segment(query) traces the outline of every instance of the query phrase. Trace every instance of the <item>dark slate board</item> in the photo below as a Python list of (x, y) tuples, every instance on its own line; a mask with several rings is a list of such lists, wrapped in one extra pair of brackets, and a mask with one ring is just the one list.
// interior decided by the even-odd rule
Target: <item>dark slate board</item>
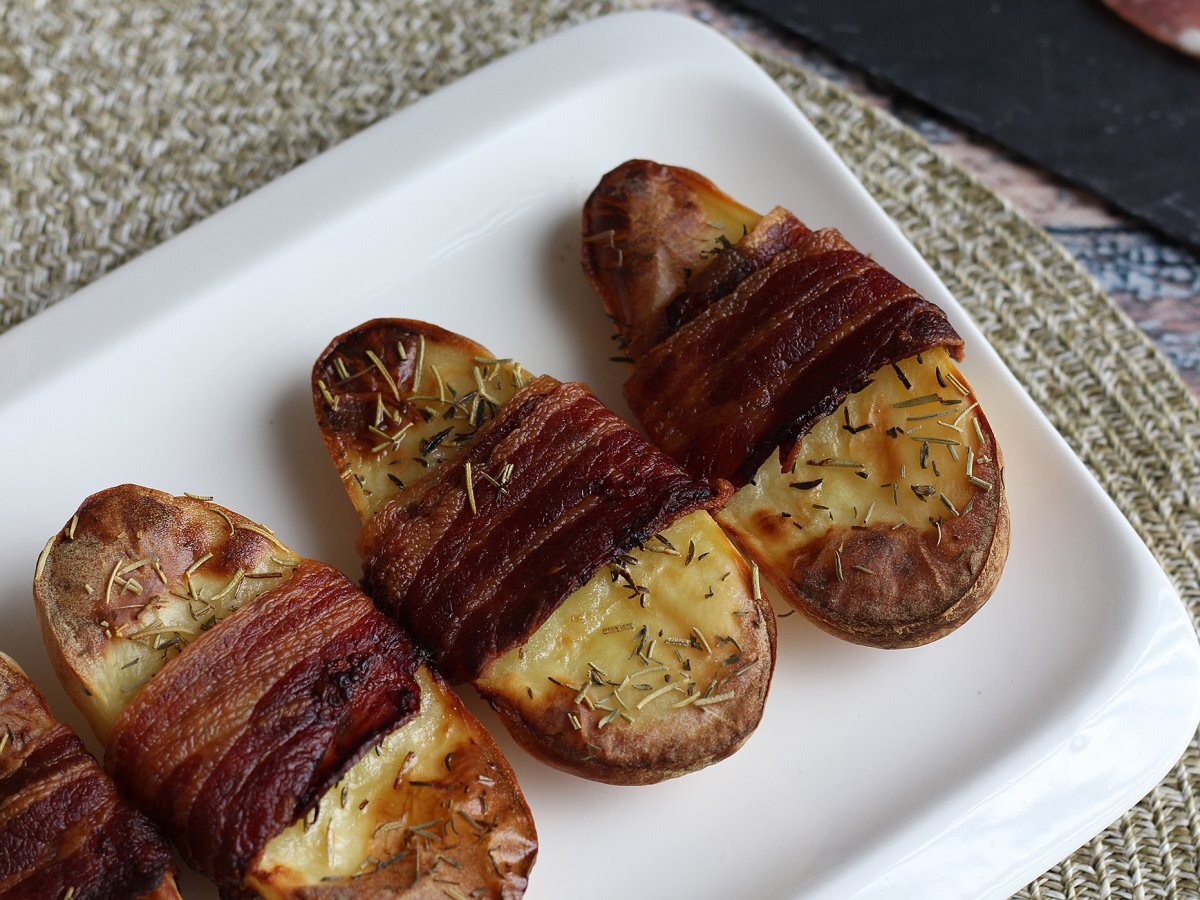
[(1100, 196), (1176, 238), (1200, 248), (1200, 62), (1154, 42), (1095, 0), (856, 0), (852, 2), (793, 0), (741, 0), (741, 4), (797, 33), (874, 76)]

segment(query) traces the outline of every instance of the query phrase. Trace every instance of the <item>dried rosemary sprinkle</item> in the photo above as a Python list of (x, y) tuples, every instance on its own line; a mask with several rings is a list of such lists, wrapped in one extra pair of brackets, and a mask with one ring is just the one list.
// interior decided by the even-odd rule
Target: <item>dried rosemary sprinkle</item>
[(270, 529), (250, 522), (246, 522), (237, 525), (237, 529), (249, 531), (257, 534), (272, 543), (281, 550), (286, 553), (291, 554), (292, 552)]
[(213, 557), (212, 552), (207, 552), (192, 563), (185, 571), (185, 576), (189, 576), (193, 574), (209, 560)]
[(954, 516), (958, 517), (960, 514), (950, 499), (943, 493), (938, 492), (941, 501)]
[(901, 369), (898, 364), (893, 363), (892, 367), (903, 386), (907, 389), (912, 389), (912, 384)]
[[(660, 696), (676, 689), (677, 685), (673, 683), (668, 683), (655, 690), (645, 696), (641, 701), (637, 703), (635, 709), (640, 711), (651, 702)], [(615, 712), (609, 715), (615, 716)]]
[(806, 464), (810, 466), (817, 466), (840, 467), (860, 469), (866, 467), (863, 463), (853, 460), (840, 458), (828, 457), (820, 460), (808, 460)]
[(823, 479), (819, 478), (809, 481), (803, 481), (793, 482), (789, 485), (792, 488), (800, 490), (810, 490), (822, 485)]
[(762, 593), (759, 566), (755, 563), (751, 561), (752, 587), (754, 600), (759, 602), (762, 598)]
[(437, 366), (432, 364), (430, 367), (433, 373), (438, 386), (438, 401), (444, 403), (446, 402), (446, 385)]
[(467, 497), (470, 507), (473, 514), (477, 512), (472, 473), (472, 466), (469, 461), (464, 464)]
[(844, 581), (844, 575), (842, 565), (841, 551), (837, 549), (833, 551), (834, 555), (835, 569), (838, 581)]
[(733, 698), (736, 694), (732, 691), (729, 691), (701, 698), (695, 701), (695, 705), (700, 706), (705, 706), (725, 702)]
[(417, 358), (415, 363), (413, 381), (411, 390), (415, 393), (419, 390), (425, 354), (425, 335), (418, 335), (418, 345)]
[(990, 491), (993, 487), (993, 484), (985, 480), (973, 475), (968, 475), (968, 480), (972, 483), (986, 491)]
[(970, 392), (956, 376), (952, 372), (948, 371), (944, 373), (945, 378), (965, 397), (969, 396)]
[[(35, 581), (41, 578), (49, 555), (55, 540), (54, 535), (46, 541), (46, 542), (38, 558), (35, 570)], [(114, 568), (114, 575), (117, 569)], [(120, 563), (118, 560), (118, 567)]]
[(913, 435), (909, 434), (910, 439), (917, 442), (927, 442), (931, 444), (940, 444), (950, 446), (957, 446), (961, 443), (954, 439), (920, 435)]
[(633, 623), (629, 622), (614, 626), (609, 626), (602, 629), (602, 634), (611, 634), (633, 629), (634, 627)]
[(979, 406), (978, 402), (976, 402), (962, 410), (953, 422), (953, 426), (957, 427), (962, 420), (964, 418), (971, 412)]
[(941, 399), (939, 395), (935, 393), (920, 396), (892, 404), (892, 408), (908, 408), (931, 403), (939, 402)]
[(336, 412), (338, 408), (339, 399), (332, 394), (323, 379), (318, 379), (318, 388), (325, 401), (332, 410)]
[(73, 515), (68, 527), (66, 535), (68, 540), (73, 540), (75, 535), (76, 528), (78, 524), (78, 515)]
[(584, 237), (582, 243), (589, 244), (604, 241), (608, 241), (610, 247), (615, 247), (615, 232), (612, 228), (608, 230)]
[(365, 354), (370, 363), (377, 368), (385, 380), (397, 401), (403, 400), (400, 391), (394, 379), (378, 355), (372, 350), (367, 350)]

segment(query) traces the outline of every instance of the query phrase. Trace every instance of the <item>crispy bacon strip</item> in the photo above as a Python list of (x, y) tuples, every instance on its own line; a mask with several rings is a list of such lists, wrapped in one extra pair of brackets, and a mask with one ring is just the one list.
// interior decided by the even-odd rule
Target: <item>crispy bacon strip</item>
[[(419, 493), (389, 502), (364, 528), (359, 541), (367, 591), (431, 652), (440, 671), (461, 682), (479, 675), (492, 659), (528, 639), (560, 604), (600, 568), (682, 516), (723, 500), (720, 491), (692, 478), (605, 407), (583, 386), (542, 376), (515, 395), (454, 463), (447, 463), (411, 488)], [(468, 488), (466, 463), (471, 466), (471, 492)]]
[(228, 617), (163, 668), (119, 716), (109, 741), (107, 765), (133, 800), (163, 826), (188, 861), (233, 894), (240, 889), (247, 868), (271, 838), (301, 816), (372, 744), (416, 714), (420, 693), (412, 675), (419, 660), (408, 640), (335, 568), (304, 559), (289, 580)]
[(662, 340), (704, 311), (708, 306), (726, 296), (749, 276), (768, 266), (777, 254), (799, 246), (813, 232), (788, 211), (776, 206), (737, 243), (727, 246), (700, 271), (687, 281), (682, 291), (671, 300), (665, 312), (666, 327), (657, 340)]
[(940, 345), (961, 358), (962, 342), (942, 312), (849, 244), (835, 229), (809, 233), (793, 249), (777, 254), (766, 267), (745, 279), (729, 295), (709, 304), (639, 360), (625, 388), (626, 396), (655, 443), (697, 477), (743, 486), (778, 446), (785, 469), (791, 466), (796, 443), (818, 420), (836, 410), (847, 395), (863, 388), (875, 370)]
[(118, 796), (114, 785), (68, 726), (55, 722), (42, 696), (23, 673), (0, 655), (0, 896), (7, 898), (60, 898), (71, 892), (72, 898), (125, 898), (141, 896), (178, 896), (171, 887), (175, 868), (169, 850), (152, 824)]

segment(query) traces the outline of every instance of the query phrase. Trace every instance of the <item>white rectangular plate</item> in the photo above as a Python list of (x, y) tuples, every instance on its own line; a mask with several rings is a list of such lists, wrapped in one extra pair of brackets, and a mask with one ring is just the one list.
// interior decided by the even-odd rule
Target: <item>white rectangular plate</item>
[[(739, 754), (700, 773), (653, 787), (619, 788), (582, 781), (535, 763), (500, 733), (536, 816), (542, 845), (529, 896), (959, 897), (1008, 893), (1056, 862), (1138, 800), (1175, 762), (1200, 718), (1197, 641), (1176, 594), (1137, 536), (1028, 398), (938, 279), (785, 95), (737, 48), (695, 23), (662, 13), (636, 13), (595, 22), (499, 62), (366, 131), (0, 338), (0, 433), (5, 438), (0, 536), (0, 648), (13, 653), (76, 726), (39, 643), (29, 588), (39, 549), (88, 493), (126, 480), (177, 492), (200, 492), (276, 528), (295, 548), (357, 574), (356, 522), (318, 437), (309, 400), (309, 366), (332, 336), (373, 316), (425, 318), (560, 378), (586, 380), (623, 415), (622, 367), (610, 363), (609, 327), (578, 266), (579, 207), (602, 172), (638, 155), (695, 168), (751, 206), (786, 205), (812, 225), (833, 225), (945, 309), (966, 339), (968, 373), (1006, 450), (1013, 539), (1007, 571), (995, 596), (966, 627), (934, 645), (911, 651), (866, 650), (828, 637), (796, 616), (780, 621), (779, 662), (762, 726)], [(205, 881), (189, 876), (187, 897), (216, 897)]]

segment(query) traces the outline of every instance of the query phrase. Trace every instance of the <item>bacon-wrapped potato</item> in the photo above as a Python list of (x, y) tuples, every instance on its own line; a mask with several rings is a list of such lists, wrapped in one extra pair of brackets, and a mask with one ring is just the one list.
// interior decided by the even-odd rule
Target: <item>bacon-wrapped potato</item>
[(174, 864), (169, 850), (154, 825), (118, 795), (116, 787), (70, 728), (54, 719), (39, 690), (10, 656), (0, 652), (0, 898), (7, 900), (52, 898), (78, 900), (178, 900)]
[(724, 758), (740, 746), (759, 723), (774, 663), (774, 620), (749, 569), (705, 510), (722, 492), (690, 477), (598, 402), (585, 387), (532, 376), (511, 359), (497, 359), (479, 344), (426, 323), (391, 319), (371, 321), (333, 340), (313, 368), (313, 400), (326, 445), (364, 525), (359, 544), (368, 592), (430, 650), (437, 665), (452, 678), (471, 682), (498, 712), (513, 736), (534, 755), (569, 772), (618, 785), (649, 783), (689, 772)]
[(226, 897), (313, 898), (371, 897), (444, 890), (509, 897), (522, 895), (537, 848), (532, 819), (511, 770), (488, 734), (426, 665), (407, 637), (338, 571), (294, 553), (270, 530), (202, 497), (181, 497), (127, 484), (91, 496), (44, 550), (35, 575), (35, 598), (44, 640), (62, 682), (106, 746), (106, 765), (126, 795), (160, 825), (188, 862), (212, 878)]
[(813, 231), (781, 207), (762, 216), (733, 200), (696, 172), (635, 159), (605, 175), (583, 208), (582, 264), (615, 324), (632, 367), (625, 394), (652, 440), (697, 477), (737, 489), (716, 517), (790, 603), (824, 629), (850, 641), (881, 647), (915, 646), (939, 638), (965, 622), (994, 591), (1008, 551), (1009, 525), (999, 446), (975, 395), (957, 365), (963, 345), (942, 311), (853, 247), (834, 229)]

